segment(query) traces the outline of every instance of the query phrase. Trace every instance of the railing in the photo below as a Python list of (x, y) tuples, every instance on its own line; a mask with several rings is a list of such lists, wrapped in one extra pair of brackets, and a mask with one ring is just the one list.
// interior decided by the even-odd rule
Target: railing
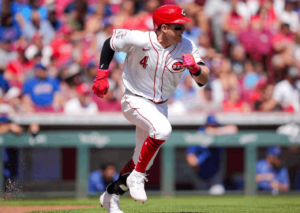
[[(244, 194), (249, 195), (256, 195), (256, 184), (254, 180), (255, 174), (255, 166), (257, 159), (256, 149), (260, 146), (266, 146), (275, 145), (286, 146), (294, 144), (300, 144), (300, 138), (292, 141), (288, 136), (276, 134), (274, 131), (241, 131), (240, 134), (216, 136), (201, 134), (194, 131), (173, 131), (167, 142), (163, 144), (162, 149), (161, 188), (159, 194), (166, 195), (172, 195), (179, 194), (175, 192), (175, 157), (174, 155), (176, 147), (186, 147), (193, 144), (205, 146), (240, 147), (245, 147), (245, 185)], [(77, 147), (77, 163), (76, 186), (76, 192), (63, 192), (66, 194), (81, 197), (85, 197), (89, 195), (87, 189), (89, 174), (89, 162), (90, 156), (89, 148), (112, 148), (135, 147), (135, 131), (100, 131), (63, 131), (41, 132), (34, 141), (29, 134), (23, 134), (19, 136), (9, 133), (0, 136), (0, 171), (3, 175), (3, 148), (6, 146), (29, 147)], [(51, 194), (51, 196), (61, 196), (62, 192), (53, 192), (49, 193), (45, 192), (31, 194), (45, 196)], [(0, 174), (0, 186), (3, 186), (3, 176)]]

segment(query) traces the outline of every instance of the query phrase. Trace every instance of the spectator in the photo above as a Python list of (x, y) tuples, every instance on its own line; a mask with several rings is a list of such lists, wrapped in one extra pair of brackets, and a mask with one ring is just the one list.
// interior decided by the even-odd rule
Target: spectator
[(255, 110), (260, 111), (266, 112), (275, 111), (282, 111), (283, 109), (281, 105), (276, 101), (273, 98), (274, 85), (272, 84), (267, 84), (260, 89), (262, 90), (261, 93), (260, 98), (259, 100), (255, 102), (254, 107)]
[(92, 61), (88, 63), (86, 68), (82, 74), (82, 81), (90, 85), (92, 85), (94, 81), (96, 74), (97, 70), (96, 68), (96, 64)]
[[(183, 80), (183, 83), (178, 85), (177, 89), (174, 94), (173, 101), (178, 108), (179, 104), (181, 106), (180, 108), (184, 107), (182, 110), (182, 112), (178, 112), (177, 109), (172, 109), (175, 107), (171, 105), (169, 110), (171, 111), (175, 110), (178, 113), (182, 114), (192, 110), (195, 106), (196, 96), (197, 96), (195, 87), (193, 79), (189, 73), (185, 73)], [(180, 102), (182, 104), (180, 104), (176, 102)]]
[(65, 25), (61, 27), (60, 32), (61, 33), (58, 33), (56, 37), (50, 44), (50, 45), (53, 50), (53, 57), (56, 61), (56, 65), (59, 67), (61, 67), (71, 60), (72, 50), (73, 52), (72, 40), (73, 28), (69, 25)]
[(201, 34), (202, 34), (202, 30), (196, 26), (195, 27), (195, 23), (193, 20), (185, 24), (185, 29), (186, 29), (183, 34), (184, 37), (189, 39), (193, 41), (197, 47), (198, 45), (199, 47), (199, 39), (198, 39)]
[(271, 146), (273, 147), (268, 148), (266, 158), (257, 162), (256, 167), (256, 171), (257, 175), (256, 175), (255, 179), (258, 183), (258, 188), (259, 190), (263, 190), (272, 191), (273, 194), (278, 194), (279, 190), (284, 192), (288, 191), (290, 186), (289, 181), (289, 176), (286, 168), (282, 166), (281, 159), (280, 160), (281, 152), (280, 147), (275, 146)]
[(2, 14), (0, 21), (0, 41), (3, 41), (8, 39), (12, 41), (13, 42), (17, 40), (21, 35), (21, 31), (20, 27), (17, 22), (13, 19), (13, 15), (10, 13), (6, 13), (8, 14)]
[(18, 54), (18, 58), (15, 60), (11, 60), (8, 64), (4, 73), (5, 78), (8, 80), (11, 86), (15, 86), (19, 88), (20, 89), (22, 89), (25, 79), (25, 74), (32, 69), (34, 65), (33, 60), (28, 60), (28, 59), (25, 55), (25, 50), (27, 46), (27, 45), (26, 41), (19, 40), (18, 42), (15, 42), (15, 50), (16, 50)]
[(81, 81), (81, 68), (78, 64), (74, 63), (70, 65), (68, 65), (62, 69), (61, 75), (61, 79), (63, 80), (60, 85), (61, 94), (64, 99), (65, 100), (69, 100), (74, 98), (77, 97), (76, 87)]
[(160, 5), (160, 1), (158, 0), (147, 0), (145, 4), (145, 11), (143, 11), (139, 12), (138, 17), (138, 18), (140, 21), (140, 26), (139, 28), (146, 31), (150, 31), (153, 30), (153, 25), (152, 16), (154, 12)]
[(211, 82), (208, 82), (204, 87), (204, 88), (199, 90), (199, 98), (196, 99), (200, 101), (198, 101), (197, 100), (195, 109), (204, 111), (208, 111), (213, 112), (220, 111), (222, 107), (221, 104), (222, 103), (216, 102), (215, 103), (212, 97), (212, 93)]
[(93, 102), (91, 100), (91, 90), (89, 85), (85, 83), (81, 83), (76, 86), (77, 97), (70, 100), (66, 102), (64, 109), (64, 112), (67, 114), (88, 115), (93, 115), (97, 114), (98, 110), (98, 109), (97, 105)]
[(66, 14), (69, 21), (68, 25), (69, 24), (75, 29), (79, 31), (85, 30), (84, 29), (85, 21), (85, 17), (88, 11), (88, 3), (84, 1), (80, 0), (75, 0), (68, 4), (65, 9), (64, 12)]
[[(224, 193), (223, 178), (223, 164), (221, 163), (223, 160), (223, 148), (208, 148), (200, 146), (193, 145), (187, 148), (187, 154), (186, 158), (188, 165), (192, 167), (195, 171), (199, 179), (196, 186), (197, 189), (205, 190), (209, 189), (211, 194), (220, 195)], [(208, 134), (213, 135), (236, 134), (238, 130), (236, 126), (232, 125), (222, 126), (218, 123), (214, 115), (211, 114), (207, 117), (205, 125), (199, 128), (199, 132)]]
[(289, 68), (285, 75), (285, 79), (276, 84), (273, 94), (273, 99), (282, 106), (285, 111), (295, 112), (299, 112), (300, 110), (300, 99), (299, 94), (300, 96), (299, 89), (300, 89), (299, 84), (300, 83), (299, 78), (300, 77), (299, 73), (299, 69), (295, 67), (289, 67)]
[(222, 108), (223, 112), (250, 112), (251, 109), (250, 108), (249, 104), (244, 101), (242, 101), (240, 96), (241, 96), (240, 92), (238, 88), (230, 88), (229, 91), (229, 98), (223, 102), (223, 106)]
[(46, 8), (42, 6), (41, 5), (41, 0), (29, 0), (27, 5), (22, 9), (21, 13), (27, 22), (28, 21), (31, 19), (32, 15), (33, 12), (37, 11), (39, 16), (41, 20), (46, 20), (48, 15), (48, 12)]
[(91, 172), (89, 179), (88, 188), (89, 193), (101, 192), (105, 191), (107, 186), (118, 179), (118, 175), (116, 172), (116, 168), (114, 164), (112, 163), (105, 163), (100, 166), (100, 170), (98, 170)]
[(251, 24), (251, 28), (261, 31), (262, 29), (269, 30), (277, 30), (279, 27), (280, 22), (279, 21), (272, 6), (269, 6), (269, 5), (268, 1), (264, 1), (266, 2), (262, 3), (257, 13), (257, 14), (252, 17), (250, 22)]
[(0, 59), (1, 57), (0, 64), (0, 71), (3, 73), (7, 66), (9, 61), (17, 59), (18, 55), (16, 51), (12, 51), (14, 50), (11, 48), (12, 41), (9, 39), (3, 40), (5, 41), (0, 42)]
[(280, 31), (273, 37), (272, 42), (273, 50), (275, 51), (276, 55), (274, 56), (272, 61), (274, 66), (279, 69), (282, 69), (288, 66), (290, 66), (294, 65), (295, 59), (294, 61), (293, 55), (293, 51), (294, 37), (293, 33), (291, 33), (289, 24), (285, 23), (284, 22), (281, 26)]
[(299, 19), (298, 15), (296, 11), (294, 11), (295, 7), (294, 6), (294, 1), (292, 0), (286, 0), (285, 5), (284, 11), (281, 14), (281, 18), (282, 22), (287, 23), (290, 25), (290, 28), (293, 33), (294, 33), (298, 30), (299, 26)]
[(224, 48), (223, 50), (226, 56), (227, 55), (228, 55), (229, 52), (228, 52), (232, 44), (234, 44), (238, 42), (238, 37), (241, 31), (247, 28), (247, 23), (243, 18), (243, 17), (238, 14), (237, 9), (238, 0), (233, 0), (232, 3), (232, 8), (230, 12), (226, 14), (224, 18), (223, 19), (222, 27), (223, 31), (225, 34)]
[(36, 54), (41, 53), (42, 55), (41, 62), (44, 66), (48, 66), (50, 63), (53, 52), (52, 47), (51, 49), (50, 45), (44, 45), (43, 42), (44, 34), (41, 32), (36, 32), (33, 36), (32, 40), (32, 44), (29, 45), (27, 49), (26, 47), (25, 54), (25, 55), (28, 60), (32, 60)]
[(61, 104), (59, 94), (59, 89), (58, 80), (54, 79), (48, 77), (47, 69), (41, 64), (37, 64), (35, 67), (35, 77), (27, 80), (24, 85), (23, 92), (23, 105), (27, 112), (54, 112), (60, 110)]
[(52, 26), (48, 20), (42, 20), (38, 11), (33, 11), (30, 16), (30, 20), (22, 20), (19, 16), (18, 20), (21, 27), (22, 25), (22, 31), (25, 37), (29, 40), (30, 40), (34, 37), (35, 33), (39, 31), (42, 33), (43, 33), (43, 43), (46, 44), (50, 43), (53, 39), (55, 35), (55, 32)]

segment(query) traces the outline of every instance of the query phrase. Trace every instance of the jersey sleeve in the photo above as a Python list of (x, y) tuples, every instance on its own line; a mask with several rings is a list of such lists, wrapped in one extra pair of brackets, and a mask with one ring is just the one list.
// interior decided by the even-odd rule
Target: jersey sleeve
[(289, 176), (286, 168), (282, 168), (280, 176), (281, 176), (280, 181), (282, 184), (285, 184), (289, 186), (290, 184), (289, 180)]
[(204, 61), (200, 58), (200, 55), (198, 49), (194, 43), (192, 42), (191, 41), (192, 47), (192, 54), (194, 57), (196, 63), (201, 65), (205, 65)]
[(113, 32), (110, 43), (111, 47), (114, 51), (121, 52), (128, 52), (132, 46), (143, 46), (145, 42), (145, 41), (144, 37), (145, 33), (140, 31), (136, 31), (121, 29), (115, 29)]

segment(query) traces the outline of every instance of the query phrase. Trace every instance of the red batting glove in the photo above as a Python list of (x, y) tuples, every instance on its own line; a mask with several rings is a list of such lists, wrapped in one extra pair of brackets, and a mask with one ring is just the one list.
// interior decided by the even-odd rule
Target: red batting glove
[(104, 94), (105, 96), (109, 88), (109, 83), (107, 77), (108, 79), (108, 70), (104, 70), (98, 69), (97, 75), (95, 80), (94, 81), (92, 88), (93, 91), (98, 97), (103, 98)]
[(194, 58), (193, 55), (189, 54), (182, 54), (183, 62), (183, 67), (186, 67), (190, 72), (194, 74), (198, 72), (199, 68), (198, 64), (196, 63)]

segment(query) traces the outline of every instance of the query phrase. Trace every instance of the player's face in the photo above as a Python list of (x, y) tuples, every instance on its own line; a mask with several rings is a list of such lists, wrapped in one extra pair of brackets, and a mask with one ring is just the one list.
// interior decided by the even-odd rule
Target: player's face
[(183, 24), (170, 24), (167, 28), (167, 32), (166, 32), (168, 37), (174, 42), (172, 43), (180, 43), (182, 40), (182, 35), (185, 30), (185, 28)]

